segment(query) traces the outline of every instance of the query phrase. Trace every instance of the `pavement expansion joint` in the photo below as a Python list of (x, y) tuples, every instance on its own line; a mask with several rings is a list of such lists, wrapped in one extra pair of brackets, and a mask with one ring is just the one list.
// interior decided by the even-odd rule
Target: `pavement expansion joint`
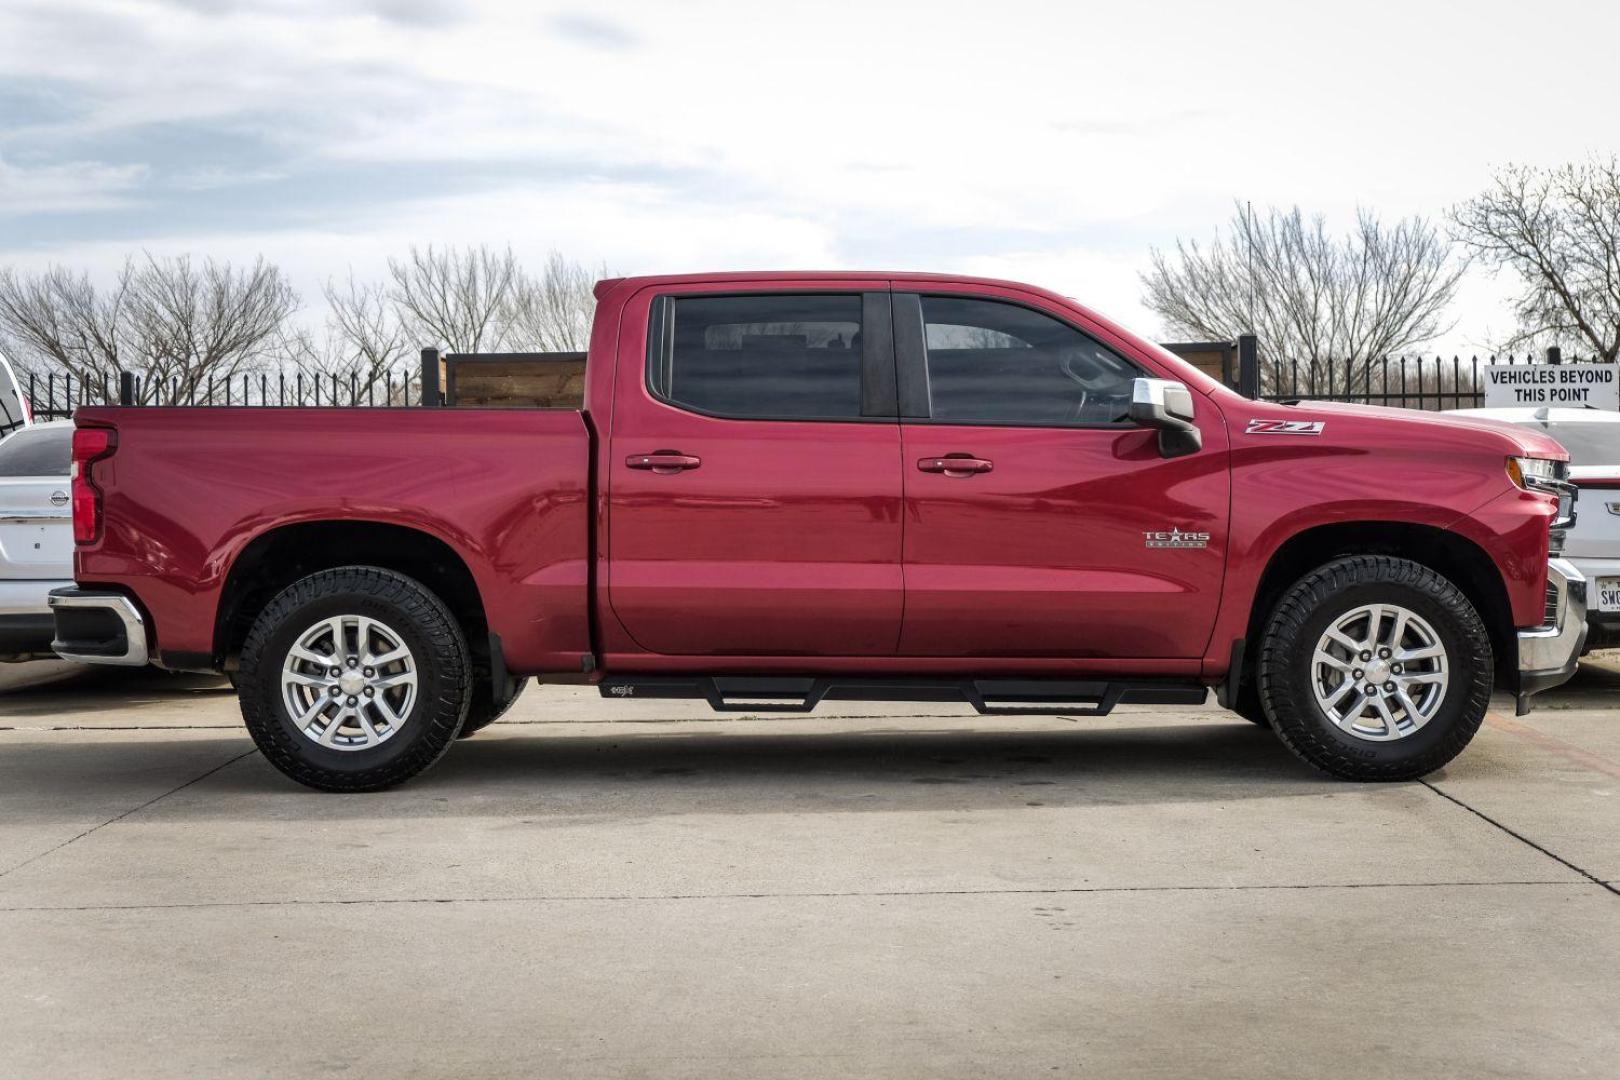
[(1557, 854), (1435, 785), (1425, 779), (1418, 782), (1437, 795), (1474, 815), (1519, 842), (1580, 875), (1589, 881), (1620, 897), (1620, 888)]
[(1405, 882), (1300, 883), (1237, 885), (1116, 886), (1029, 888), (742, 892), (641, 894), (565, 894), (495, 897), (458, 896), (428, 897), (238, 900), (69, 905), (0, 905), (0, 913), (135, 911), (314, 906), (375, 906), (449, 904), (507, 904), (832, 899), (876, 899), (1077, 895), (1137, 893), (1227, 893), (1288, 891), (1531, 887), (1536, 888), (1586, 888), (1586, 883), (1556, 880), (1469, 880), (1465, 881)]
[(209, 777), (235, 763), (259, 751), (255, 747), (236, 755), (196, 776), (135, 806), (99, 823), (44, 851), (36, 854), (12, 866), (0, 871), (0, 878), (43, 859), (102, 829), (121, 821)]

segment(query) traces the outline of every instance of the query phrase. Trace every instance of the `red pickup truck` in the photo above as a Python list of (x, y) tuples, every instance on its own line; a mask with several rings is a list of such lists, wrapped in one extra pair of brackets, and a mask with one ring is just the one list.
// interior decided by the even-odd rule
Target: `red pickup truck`
[(1585, 638), (1585, 582), (1555, 551), (1573, 500), (1560, 445), (1531, 430), (1380, 408), (1250, 401), (1067, 298), (1011, 282), (915, 274), (769, 273), (626, 278), (602, 281), (579, 409), (85, 408), (77, 414), (73, 492), (77, 585), (53, 595), (58, 653), (73, 659), (232, 673), (248, 729), (269, 760), (295, 780), (328, 790), (377, 790), (415, 775), (508, 707), (526, 679), (598, 683), (605, 697), (704, 697), (717, 709), (808, 711), (823, 699), (964, 700), (984, 712), (1104, 713), (1118, 703), (1220, 703), (1275, 732), (1292, 752), (1333, 775), (1362, 781), (1413, 778), (1450, 761), (1477, 731), (1497, 681), (1521, 697), (1570, 677)]

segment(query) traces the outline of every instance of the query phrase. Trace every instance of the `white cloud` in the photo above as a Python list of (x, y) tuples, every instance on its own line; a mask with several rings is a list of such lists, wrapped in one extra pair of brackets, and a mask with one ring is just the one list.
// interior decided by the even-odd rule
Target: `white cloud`
[(47, 214), (116, 208), (129, 204), (131, 192), (147, 171), (144, 165), (110, 166), (95, 162), (70, 162), (49, 165), (19, 166), (0, 159), (0, 211), (9, 214)]
[[(601, 5), (385, 0), (348, 4), (235, 0), (10, 0), (0, 12), (0, 104), (7, 86), (49, 85), (75, 105), (59, 115), (0, 124), (0, 153), (30, 152), (32, 199), (43, 199), (40, 168), (68, 170), (59, 207), (109, 206), (139, 197), (169, 209), (83, 226), (58, 240), (0, 241), (0, 259), (181, 246), (240, 258), (260, 250), (327, 276), (360, 251), (374, 262), (409, 243), (505, 241), (539, 253), (552, 246), (626, 270), (860, 263), (922, 269), (981, 269), (1056, 287), (1128, 322), (1153, 328), (1135, 280), (1151, 246), (1209, 234), (1238, 197), (1322, 210), (1346, 226), (1358, 202), (1392, 215), (1438, 214), (1482, 185), (1490, 164), (1505, 160), (1558, 161), (1616, 149), (1609, 74), (1596, 64), (1559, 69), (1556, 106), (1511, 73), (1523, 55), (1563, 55), (1572, 20), (1591, 41), (1620, 33), (1620, 9), (1594, 0), (1545, 18), (1501, 0), (1471, 4), (1465, 18), (1442, 0), (1373, 0), (1349, 10), (1263, 0), (1138, 5), (1011, 2), (761, 4), (736, 0)], [(1507, 325), (1498, 285), (1486, 283), (1465, 295), (1458, 343)], [(149, 132), (196, 136), (187, 160), (125, 159)], [(241, 213), (190, 214), (189, 193), (227, 196), (239, 187)], [(336, 180), (348, 169), (376, 178), (359, 198)], [(20, 199), (0, 212), (40, 213), (53, 207)], [(208, 141), (245, 143), (211, 161)], [(1435, 62), (1437, 56), (1468, 57), (1466, 69)]]

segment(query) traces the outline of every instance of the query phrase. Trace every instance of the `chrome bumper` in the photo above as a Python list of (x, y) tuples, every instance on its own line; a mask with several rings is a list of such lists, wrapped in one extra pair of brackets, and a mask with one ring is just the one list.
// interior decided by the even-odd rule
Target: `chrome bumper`
[(1573, 564), (1561, 557), (1549, 561), (1547, 602), (1548, 620), (1542, 626), (1518, 632), (1518, 660), (1517, 713), (1522, 715), (1529, 711), (1529, 699), (1534, 693), (1562, 684), (1574, 674), (1587, 637), (1587, 582)]
[(51, 643), (52, 649), (62, 658), (77, 662), (126, 666), (144, 666), (150, 661), (145, 622), (138, 608), (125, 596), (115, 593), (97, 593), (71, 587), (52, 591), (47, 598), (55, 621), (55, 638)]

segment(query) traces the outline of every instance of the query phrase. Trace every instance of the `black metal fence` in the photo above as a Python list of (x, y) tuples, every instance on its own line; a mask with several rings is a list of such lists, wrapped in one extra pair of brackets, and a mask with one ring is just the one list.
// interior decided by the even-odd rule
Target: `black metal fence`
[(1270, 401), (1325, 400), (1435, 411), (1483, 406), (1484, 402), (1484, 367), (1496, 364), (1538, 365), (1581, 362), (1574, 358), (1564, 358), (1556, 347), (1542, 356), (1390, 357), (1348, 363), (1308, 362), (1260, 357), (1258, 361), (1258, 397)]
[(62, 373), (17, 373), (36, 419), (54, 419), (70, 417), (75, 408), (86, 405), (283, 406), (408, 406), (421, 403), (419, 372), (409, 368), (376, 372), (357, 370), (334, 372), (261, 372), (189, 379), (146, 377), (134, 372), (107, 372), (88, 378)]
[[(153, 378), (130, 372), (108, 372), (89, 379), (58, 373), (18, 373), (37, 419), (66, 418), (80, 405), (295, 406), (405, 406), (443, 403), (448, 395), (443, 388), (440, 353), (425, 349), (420, 367), (379, 371), (301, 372), (261, 372), (184, 380)], [(1484, 367), (1494, 364), (1550, 364), (1581, 362), (1549, 348), (1544, 356), (1390, 357), (1346, 363), (1270, 358), (1251, 346), (1252, 338), (1233, 344), (1229, 360), (1217, 374), (1239, 391), (1270, 401), (1326, 400), (1436, 411), (1481, 406), (1484, 399)], [(579, 358), (580, 354), (513, 354), (509, 356), (474, 358), (494, 360)], [(1176, 351), (1209, 349), (1207, 344), (1176, 346)]]

